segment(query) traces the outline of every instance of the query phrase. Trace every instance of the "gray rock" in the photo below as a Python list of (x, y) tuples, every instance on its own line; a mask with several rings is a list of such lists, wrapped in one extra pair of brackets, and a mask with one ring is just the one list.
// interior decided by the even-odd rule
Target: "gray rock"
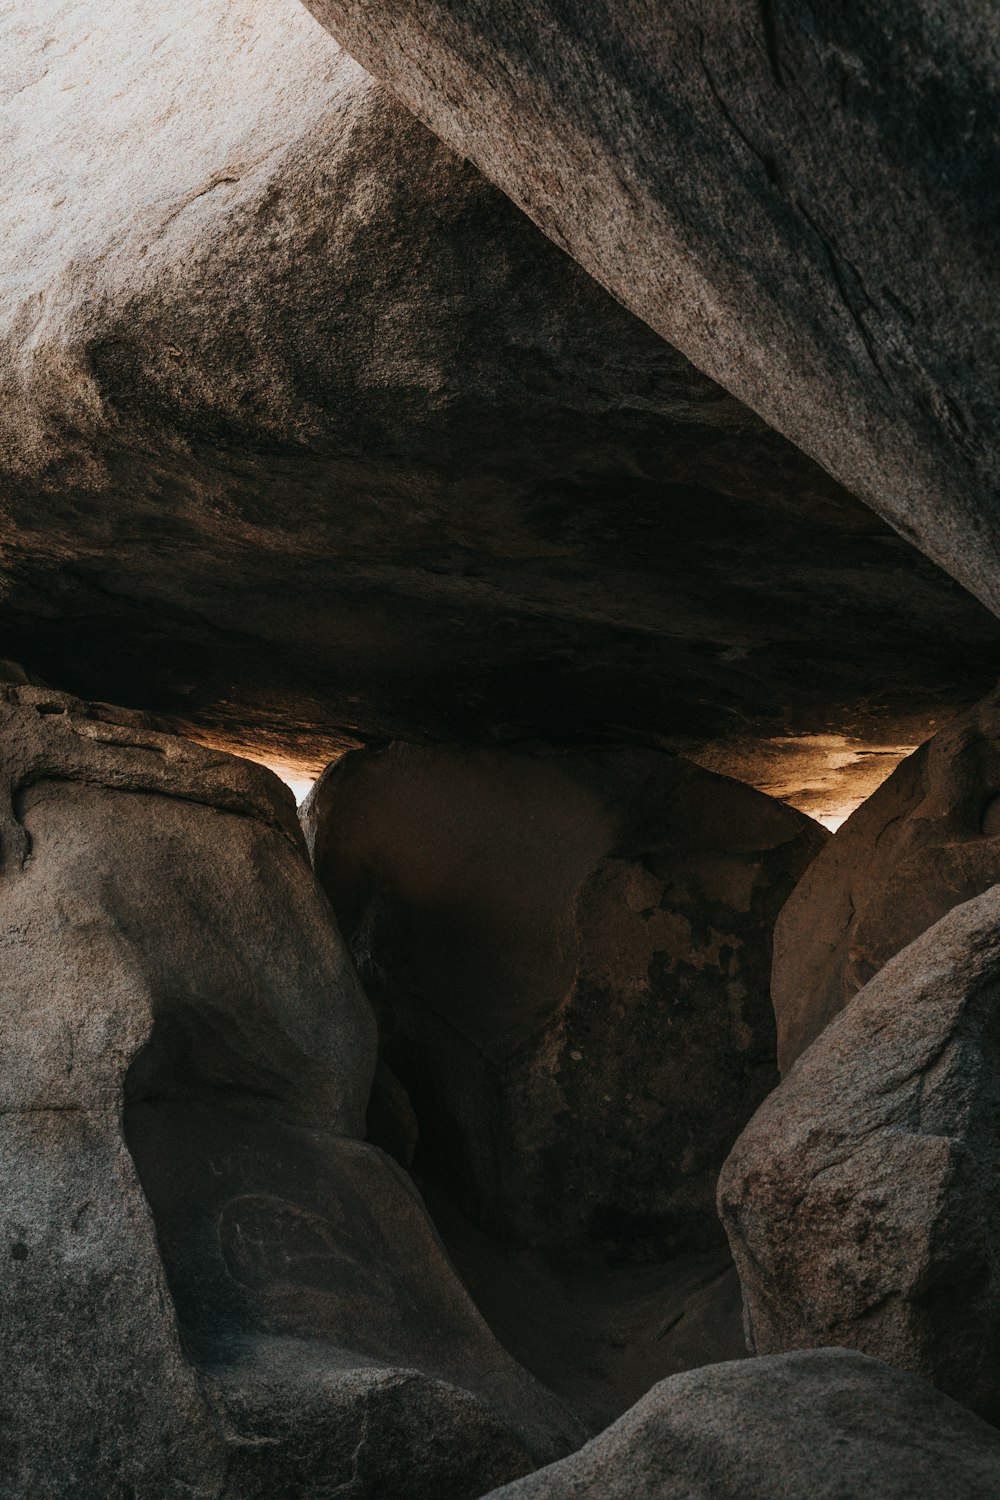
[[(15, 1500), (46, 1494), (163, 1496), (188, 1485), (199, 1496), (222, 1493), (224, 1446), (182, 1350), (151, 1217), (120, 1129), (122, 1076), (148, 1039), (159, 1007), (174, 1005), (180, 1018), (203, 1002), (208, 1024), (244, 1037), (247, 1083), (256, 1084), (266, 1062), (273, 1080), (303, 1075), (305, 1100), (330, 1111), (335, 1128), (354, 1128), (362, 1117), (372, 1038), (370, 1017), (300, 856), (292, 800), (280, 783), (257, 768), (149, 730), (138, 717), (97, 709), (30, 685), (0, 687), (0, 825), (4, 860), (0, 904), (5, 958), (0, 989), (4, 1042), (0, 1088), (4, 1188), (0, 1237), (10, 1259), (0, 1292), (0, 1322), (5, 1359), (3, 1494)], [(232, 1042), (199, 1059), (206, 1086), (232, 1087)], [(332, 1003), (339, 1037), (322, 1046)], [(298, 977), (286, 967), (294, 949), (301, 953)], [(267, 1047), (259, 1041), (270, 1010)]]
[[(64, 1106), (58, 1109), (5, 1110), (0, 1116), (0, 1165), (4, 1186), (0, 1207), (0, 1245), (4, 1266), (0, 1289), (0, 1338), (4, 1352), (4, 1380), (0, 1400), (0, 1495), (5, 1500), (35, 1500), (51, 1496), (153, 1500), (185, 1494), (215, 1500), (223, 1494), (226, 1460), (222, 1434), (207, 1407), (195, 1372), (184, 1356), (158, 1250), (153, 1222), (112, 1110)], [(11, 994), (4, 989), (4, 1053), (12, 1046)], [(60, 1017), (63, 1035), (71, 1035), (69, 1019)], [(5, 950), (13, 934), (4, 930)]]
[[(292, 1414), (313, 1382), (324, 1390), (310, 1421), (322, 1435), (344, 1368), (405, 1372), (441, 1406), (445, 1387), (460, 1394), (447, 1427), (459, 1431), (462, 1412), (476, 1413), (472, 1430), (485, 1429), (496, 1436), (498, 1455), (517, 1451), (519, 1473), (565, 1452), (584, 1435), (567, 1410), (524, 1372), (494, 1340), (447, 1260), (418, 1193), (403, 1171), (373, 1146), (287, 1121), (235, 1112), (226, 1101), (197, 1102), (174, 1076), (165, 1048), (155, 1067), (126, 1084), (125, 1132), (154, 1216), (166, 1272), (188, 1348), (200, 1367), (219, 1379), (227, 1402), (257, 1413), (255, 1426), (266, 1424), (268, 1409), (260, 1394), (293, 1376), (284, 1404)], [(423, 1476), (415, 1465), (404, 1493), (420, 1497), (433, 1481), (473, 1493), (461, 1444), (447, 1444), (442, 1428), (437, 1469)], [(379, 1453), (382, 1394), (395, 1407), (392, 1385), (376, 1383), (364, 1401), (372, 1427), (366, 1468)], [(347, 1411), (337, 1420), (342, 1433), (357, 1432), (354, 1376), (343, 1388)], [(403, 1415), (386, 1419), (386, 1445)], [(330, 1432), (332, 1451), (344, 1440)]]
[[(438, 1492), (463, 1500), (568, 1448), (578, 1435), (572, 1420), (498, 1348), (449, 1267), (412, 1187), (377, 1150), (347, 1139), (361, 1133), (375, 1060), (374, 1019), (305, 858), (291, 794), (265, 770), (155, 731), (131, 716), (14, 680), (0, 682), (0, 939), (5, 955), (0, 990), (4, 1045), (0, 1070), (1, 1240), (8, 1268), (0, 1285), (0, 1338), (5, 1354), (0, 1493), (7, 1500), (71, 1494), (81, 1500), (160, 1500), (173, 1493), (232, 1500), (338, 1480), (373, 1500), (389, 1480), (406, 1500)], [(426, 1461), (426, 1472), (401, 1472), (411, 1438)], [(416, 1390), (411, 1417), (398, 1389), (403, 1371)], [(301, 1366), (318, 1373), (310, 1402), (294, 1350)]]
[(918, 744), (930, 719), (973, 701), (992, 684), (1000, 626), (834, 482), (599, 288), (468, 164), (444, 147), (350, 59), (296, 1), (137, 0), (113, 12), (99, 0), (37, 0), (0, 16), (0, 88), (9, 135), (2, 162), (8, 203), (0, 293), (0, 622), (5, 650), (80, 695), (141, 704), (218, 741), (322, 768), (337, 749), (367, 738), (574, 738), (584, 725), (606, 734), (813, 734), (850, 725), (866, 743)]
[(490, 1500), (733, 1500), (910, 1500), (993, 1500), (1000, 1487), (1000, 1434), (921, 1381), (860, 1355), (831, 1348), (723, 1365), (679, 1375), (663, 1382), (618, 1422), (572, 1457), (494, 1492)]
[(1000, 1184), (1000, 885), (956, 908), (888, 963), (801, 1057), (744, 1130), (719, 1176), (719, 1206), (742, 1283), (749, 1340), (761, 1353), (831, 1344), (853, 1347), (920, 1374), (991, 1420), (1000, 1421), (1000, 1272), (997, 1231)]
[(779, 1062), (784, 1071), (892, 956), (956, 906), (1000, 882), (1000, 692), (995, 692), (957, 718), (911, 755), (848, 820), (808, 869), (779, 916), (775, 929), (772, 992), (778, 1026)]
[(222, 1406), (230, 1436), (229, 1485), (239, 1500), (302, 1500), (302, 1496), (341, 1494), (356, 1500), (475, 1500), (485, 1488), (537, 1466), (491, 1408), (465, 1390), (434, 1380), (418, 1369), (356, 1367), (327, 1347), (296, 1338), (284, 1345), (274, 1339), (230, 1364), (206, 1371), (207, 1390)]
[(328, 769), (302, 811), (317, 873), (381, 1017), (388, 1061), (408, 1090), (420, 1124), (419, 1164), (457, 1192), (468, 1217), (515, 1245), (595, 1247), (627, 1259), (705, 1248), (721, 1239), (713, 1205), (717, 1172), (734, 1138), (776, 1080), (769, 981), (771, 922), (826, 834), (795, 810), (672, 756), (631, 749), (536, 752), (396, 745), (384, 751), (351, 753)]
[(1000, 611), (1000, 537), (996, 509), (998, 292), (997, 256), (1000, 29), (995, 8), (964, 0), (944, 8), (924, 0), (833, 7), (821, 0), (785, 5), (672, 3), (667, 12), (642, 0), (615, 0), (597, 10), (548, 0), (385, 0), (309, 0), (309, 7), (359, 60), (447, 142), (468, 157), (628, 307), (813, 457), (993, 608)]

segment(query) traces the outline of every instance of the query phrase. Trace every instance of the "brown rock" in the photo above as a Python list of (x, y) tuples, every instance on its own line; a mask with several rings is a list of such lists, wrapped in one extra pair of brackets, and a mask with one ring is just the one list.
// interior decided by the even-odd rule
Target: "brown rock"
[(747, 1126), (721, 1172), (718, 1202), (743, 1287), (748, 1337), (760, 1353), (831, 1344), (847, 1345), (918, 1373), (993, 1421), (1000, 1420), (1000, 1275), (997, 1232), (1000, 1185), (1000, 885), (956, 908), (889, 962), (802, 1056)]
[(996, 526), (998, 285), (995, 246), (1000, 36), (994, 11), (970, 0), (944, 10), (915, 0), (844, 7), (808, 0), (793, 6), (677, 0), (667, 9), (637, 0), (615, 0), (596, 9), (549, 0), (309, 0), (310, 8), (351, 52), (448, 143), (470, 159), (620, 300), (865, 500), (992, 607), (1000, 611), (1000, 535)]
[[(356, 1494), (375, 1500), (384, 1479), (409, 1500), (445, 1494), (461, 1500), (570, 1446), (574, 1424), (493, 1342), (443, 1257), (413, 1189), (377, 1150), (347, 1139), (361, 1132), (375, 1059), (374, 1019), (306, 862), (290, 793), (263, 769), (153, 731), (142, 719), (11, 680), (0, 685), (0, 941), (5, 955), (0, 986), (4, 1047), (0, 1070), (1, 1242), (9, 1259), (0, 1292), (5, 1381), (0, 1403), (1, 1489), (14, 1500), (69, 1493), (81, 1500), (159, 1500), (179, 1486), (212, 1500), (297, 1494), (320, 1477), (350, 1483), (362, 1438), (367, 1446)], [(412, 1442), (425, 1467), (402, 1476), (399, 1456)], [(397, 1387), (405, 1370), (415, 1399), (401, 1404)]]
[(1000, 1438), (996, 1431), (921, 1381), (862, 1356), (831, 1348), (690, 1371), (663, 1382), (619, 1421), (570, 1458), (494, 1492), (489, 1500), (667, 1500), (842, 1500), (915, 1500), (993, 1500), (1000, 1486)]
[(11, 133), (0, 310), (0, 622), (5, 650), (73, 691), (171, 713), (178, 727), (320, 769), (342, 745), (374, 738), (574, 738), (583, 727), (614, 736), (857, 733), (864, 742), (919, 743), (930, 719), (974, 700), (991, 684), (1000, 626), (828, 477), (599, 288), (467, 163), (449, 151), (341, 51), (294, 0), (249, 0), (237, 9), (203, 0), (138, 1), (114, 10), (96, 0), (37, 0), (0, 18), (0, 88)]
[(420, 1125), (419, 1163), (456, 1189), (470, 1218), (515, 1244), (593, 1246), (630, 1258), (704, 1247), (721, 1238), (713, 1209), (716, 1174), (733, 1138), (775, 1081), (773, 1018), (768, 991), (771, 922), (825, 834), (804, 816), (743, 786), (654, 751), (614, 749), (556, 753), (400, 746), (350, 754), (329, 769), (305, 805), (304, 819), (317, 870), (366, 983), (382, 1012), (389, 1061), (410, 1094)]
[(775, 928), (772, 991), (777, 1019), (780, 1063), (783, 1071), (887, 961), (953, 907), (1000, 882), (1000, 692), (996, 692), (950, 723), (899, 767), (837, 833), (807, 871), (781, 913)]

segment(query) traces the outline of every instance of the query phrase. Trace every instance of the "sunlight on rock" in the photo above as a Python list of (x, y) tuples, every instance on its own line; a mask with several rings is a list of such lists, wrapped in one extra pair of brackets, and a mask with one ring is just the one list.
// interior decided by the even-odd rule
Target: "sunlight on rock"
[(296, 800), (297, 805), (301, 806), (315, 783), (317, 776), (308, 772), (304, 768), (280, 763), (261, 760), (260, 764), (264, 765), (282, 780), (291, 789)]
[(767, 795), (790, 803), (834, 833), (910, 753), (939, 727), (934, 719), (914, 726), (914, 737), (906, 742), (886, 742), (836, 734), (733, 738), (723, 743), (696, 744), (677, 738), (669, 746), (707, 769), (748, 782)]
[(854, 810), (853, 807), (846, 811), (833, 814), (818, 816), (817, 821), (832, 832), (836, 832), (847, 819)]

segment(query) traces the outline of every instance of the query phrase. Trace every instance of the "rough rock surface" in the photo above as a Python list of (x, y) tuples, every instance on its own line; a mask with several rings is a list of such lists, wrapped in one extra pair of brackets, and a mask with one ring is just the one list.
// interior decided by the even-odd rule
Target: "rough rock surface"
[(775, 929), (772, 992), (777, 1019), (780, 1063), (783, 1071), (887, 961), (956, 905), (1000, 882), (1000, 692), (993, 693), (916, 750), (849, 819), (809, 868), (780, 915)]
[(623, 1418), (572, 1457), (495, 1492), (490, 1500), (676, 1500), (852, 1500), (878, 1496), (880, 1500), (993, 1500), (1000, 1487), (1000, 1434), (919, 1380), (862, 1356), (830, 1348), (691, 1371), (663, 1382)]
[[(354, 1483), (357, 1496), (381, 1497), (379, 1464), (393, 1480), (410, 1441), (425, 1450), (426, 1468), (400, 1481), (394, 1493), (420, 1500), (444, 1493), (462, 1500), (569, 1447), (574, 1424), (495, 1344), (447, 1264), (413, 1190), (377, 1150), (345, 1138), (362, 1132), (375, 1057), (374, 1019), (305, 858), (291, 794), (265, 770), (158, 733), (133, 716), (10, 680), (0, 683), (0, 906), (2, 1057), (0, 1072), (1, 1235), (7, 1266), (0, 1288), (0, 1337), (6, 1364), (0, 1407), (0, 1495), (10, 1500), (47, 1495), (155, 1500), (181, 1492), (218, 1500), (296, 1493), (274, 1456), (280, 1444), (295, 1455), (297, 1483)], [(296, 1350), (316, 1378), (310, 1405), (295, 1374)], [(404, 1371), (417, 1392), (412, 1406), (397, 1395)], [(171, 1235), (183, 1222), (183, 1256)], [(395, 1226), (392, 1244), (375, 1221)]]
[(620, 749), (557, 753), (395, 745), (381, 751), (355, 751), (328, 768), (302, 812), (317, 872), (381, 1018), (387, 1059), (409, 1091), (421, 1126), (417, 1162), (456, 1189), (469, 1216), (506, 1240), (525, 1245), (595, 1245), (626, 1259), (703, 1248), (721, 1238), (714, 1210), (715, 1177), (734, 1137), (776, 1080), (769, 982), (773, 917), (827, 835), (803, 815), (744, 786), (655, 751)]
[(748, 1340), (760, 1353), (830, 1344), (850, 1346), (915, 1371), (993, 1421), (1000, 1421), (1000, 1272), (997, 1227), (1000, 1210), (1000, 892), (1000, 885), (955, 909), (891, 960), (800, 1058), (779, 1088), (765, 1101), (736, 1144), (719, 1177), (719, 1205), (744, 1290)]
[(930, 720), (975, 700), (990, 685), (1000, 626), (860, 504), (599, 288), (469, 165), (451, 153), (364, 73), (294, 0), (138, 0), (113, 10), (95, 0), (42, 0), (0, 9), (5, 235), (0, 301), (0, 618), (5, 650), (82, 695), (140, 704), (229, 743), (324, 765), (338, 746), (360, 739), (649, 734), (858, 734), (864, 742), (920, 743)]
[(820, 0), (794, 4), (680, 0), (666, 10), (642, 0), (614, 0), (597, 8), (549, 0), (307, 0), (311, 9), (358, 59), (454, 148), (471, 159), (620, 300), (865, 500), (990, 605), (1000, 612), (1000, 538), (995, 483), (1000, 447), (995, 391), (1000, 297), (994, 239), (1000, 196), (995, 164), (1000, 138), (1000, 25), (994, 8), (969, 0), (943, 7), (929, 0), (832, 6)]
[(226, 1365), (206, 1372), (208, 1392), (223, 1405), (234, 1451), (230, 1454), (229, 1483), (234, 1500), (300, 1500), (331, 1496), (370, 1500), (475, 1500), (497, 1477), (527, 1473), (537, 1465), (491, 1407), (468, 1392), (411, 1368), (387, 1368), (371, 1363), (354, 1367), (336, 1351), (298, 1338), (290, 1350), (279, 1344), (269, 1346), (264, 1360)]

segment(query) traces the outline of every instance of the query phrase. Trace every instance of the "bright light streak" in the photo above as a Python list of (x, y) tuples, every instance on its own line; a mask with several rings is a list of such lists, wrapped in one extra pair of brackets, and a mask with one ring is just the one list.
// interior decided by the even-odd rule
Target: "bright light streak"
[(830, 815), (821, 815), (816, 820), (833, 833), (840, 828), (850, 815), (849, 812)]

